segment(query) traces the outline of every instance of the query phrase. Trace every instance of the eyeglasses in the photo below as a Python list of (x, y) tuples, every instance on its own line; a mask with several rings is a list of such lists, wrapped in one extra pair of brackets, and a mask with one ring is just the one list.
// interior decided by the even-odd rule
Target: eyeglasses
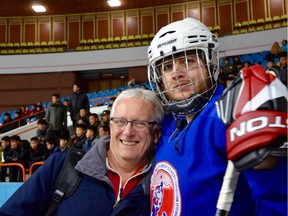
[(117, 118), (113, 117), (110, 119), (119, 129), (123, 129), (130, 121), (132, 127), (137, 130), (141, 130), (146, 129), (151, 125), (155, 125), (158, 123), (154, 122), (142, 121), (138, 120), (128, 121), (127, 119), (121, 118)]

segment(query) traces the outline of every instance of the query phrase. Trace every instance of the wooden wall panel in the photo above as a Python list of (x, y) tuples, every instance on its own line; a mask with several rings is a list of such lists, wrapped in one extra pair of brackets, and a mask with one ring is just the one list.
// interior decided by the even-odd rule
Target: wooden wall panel
[(13, 18), (9, 19), (9, 33), (8, 42), (12, 42), (12, 43), (16, 42), (20, 42), (21, 40), (22, 21), (22, 19), (20, 18)]
[(283, 0), (268, 0), (268, 16), (271, 17), (281, 14), (283, 14), (283, 8), (284, 8), (283, 4), (284, 4)]
[(108, 13), (99, 13), (101, 14), (97, 14), (96, 17), (97, 28), (96, 33), (97, 33), (96, 36), (98, 38), (107, 38), (109, 37), (110, 23), (110, 14)]
[(201, 13), (200, 6), (200, 2), (195, 2), (197, 3), (192, 3), (186, 4), (186, 17), (190, 17), (194, 18), (198, 20), (201, 20), (201, 15), (200, 11)]
[(126, 12), (126, 35), (135, 35), (140, 34), (139, 21), (139, 10), (131, 10)]
[(60, 41), (66, 40), (66, 21), (65, 16), (56, 16), (52, 18), (53, 20), (53, 25), (52, 40), (57, 41), (57, 40)]
[(227, 35), (231, 32), (232, 32), (233, 21), (232, 18), (232, 3), (225, 3), (223, 4), (219, 3), (219, 15), (220, 33), (223, 35)]
[(0, 43), (6, 43), (7, 39), (7, 19), (0, 19)]
[(266, 4), (265, 0), (254, 0), (252, 1), (251, 2), (251, 10), (253, 19), (257, 20), (257, 19), (261, 18), (265, 18), (266, 16)]
[(237, 22), (241, 23), (241, 22), (249, 20), (248, 19), (248, 8), (249, 4), (248, 4), (247, 0), (240, 0), (242, 1), (234, 2), (234, 25)]
[(201, 3), (202, 5), (202, 22), (207, 26), (215, 26), (217, 25), (216, 14), (216, 6), (214, 1), (209, 1)]
[(170, 15), (169, 7), (157, 7), (156, 9), (155, 7), (156, 21), (156, 32), (160, 30), (161, 28), (169, 23), (170, 23), (170, 18), (169, 13)]
[(47, 41), (51, 40), (51, 17), (40, 17), (38, 20), (38, 37), (35, 39), (38, 41)]
[(24, 18), (24, 25), (23, 36), (22, 41), (27, 42), (35, 42), (36, 40), (36, 32), (37, 34), (36, 27), (37, 21), (36, 17), (30, 17), (28, 18)]
[(69, 42), (69, 47), (71, 48), (75, 48), (79, 45), (80, 39), (80, 17), (79, 15), (75, 15), (73, 16), (69, 16), (67, 17), (68, 27), (68, 32), (67, 39)]
[(155, 21), (154, 14), (154, 9), (152, 8), (148, 8), (146, 9), (142, 9), (140, 10), (141, 18), (141, 34), (147, 34), (154, 33), (155, 31), (155, 24), (154, 19)]
[(185, 17), (185, 7), (183, 6), (186, 6), (182, 4), (180, 5), (174, 5), (170, 7), (171, 13), (171, 20), (170, 18), (171, 22), (172, 22), (184, 19)]
[(124, 11), (119, 11), (121, 12), (115, 12), (111, 13), (111, 30), (109, 32), (108, 37), (114, 37), (118, 36), (120, 37), (127, 34), (126, 32), (124, 33), (125, 28), (124, 24), (125, 24), (124, 18), (125, 20)]
[(82, 18), (82, 39), (94, 39), (95, 37), (95, 16), (93, 15), (83, 15)]

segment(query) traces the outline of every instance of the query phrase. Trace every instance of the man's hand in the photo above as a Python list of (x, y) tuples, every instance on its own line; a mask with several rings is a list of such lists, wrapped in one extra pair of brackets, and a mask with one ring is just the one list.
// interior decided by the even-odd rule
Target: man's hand
[(255, 65), (241, 70), (240, 74), (225, 91), (222, 96), (216, 104), (219, 117), (220, 117), (227, 128), (226, 134), (227, 140), (227, 149), (228, 159), (232, 160), (237, 170), (241, 171), (249, 168), (254, 167), (264, 161), (269, 155), (282, 156), (287, 155), (287, 89), (276, 76), (275, 71), (265, 71), (263, 67), (259, 65)]

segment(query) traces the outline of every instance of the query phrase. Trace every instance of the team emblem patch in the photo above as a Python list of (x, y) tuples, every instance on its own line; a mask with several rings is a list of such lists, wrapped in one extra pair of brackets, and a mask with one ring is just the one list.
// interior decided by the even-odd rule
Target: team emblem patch
[(151, 178), (151, 216), (181, 216), (181, 198), (179, 189), (178, 176), (175, 168), (170, 164), (166, 162), (158, 162), (155, 167), (154, 172)]

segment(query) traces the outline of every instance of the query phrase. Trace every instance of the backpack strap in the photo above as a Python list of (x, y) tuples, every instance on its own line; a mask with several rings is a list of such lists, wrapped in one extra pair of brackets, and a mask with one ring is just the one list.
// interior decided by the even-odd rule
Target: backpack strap
[(75, 167), (78, 161), (83, 157), (85, 153), (83, 150), (74, 148), (75, 147), (70, 147), (68, 151), (68, 155), (65, 162), (63, 167), (61, 170), (59, 175), (58, 175), (55, 187), (55, 192), (54, 192), (52, 201), (45, 215), (46, 216), (50, 216), (56, 209), (62, 201), (63, 199), (68, 197), (72, 195), (77, 188), (83, 176), (83, 174), (76, 170)]

